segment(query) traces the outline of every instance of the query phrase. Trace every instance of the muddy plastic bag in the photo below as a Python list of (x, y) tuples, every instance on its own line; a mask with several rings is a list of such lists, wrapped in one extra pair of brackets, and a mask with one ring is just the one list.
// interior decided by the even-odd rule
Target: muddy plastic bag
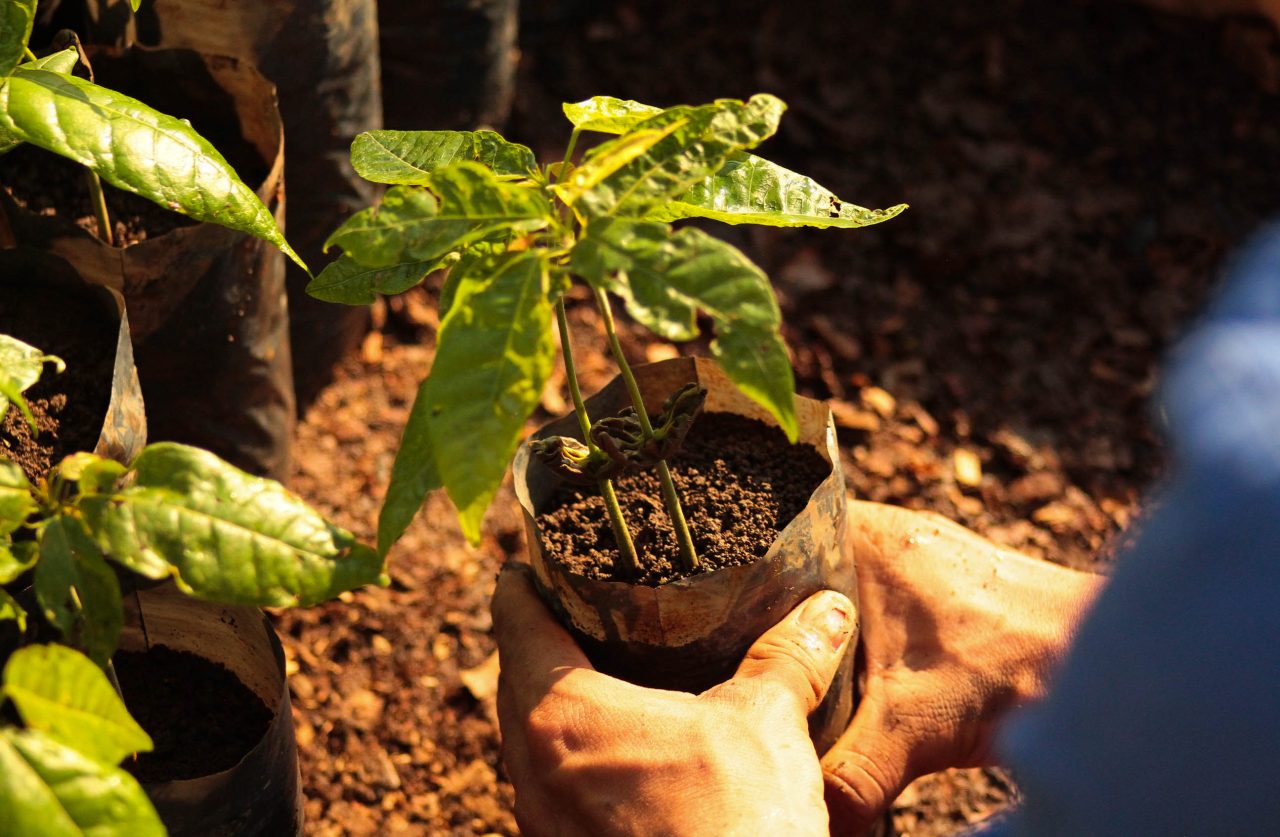
[[(86, 414), (93, 416), (83, 428), (60, 427), (60, 434), (51, 451), (43, 455), (28, 449), (25, 457), (16, 457), (7, 437), (0, 445), (0, 454), (13, 459), (41, 459), (38, 472), (33, 461), (18, 461), (30, 479), (40, 476), (67, 454), (83, 449), (127, 464), (146, 444), (147, 426), (140, 387), (134, 365), (124, 300), (119, 292), (87, 282), (63, 259), (27, 248), (0, 250), (0, 331), (60, 357), (68, 363), (67, 382), (47, 367), (40, 383), (27, 392), (32, 399), (45, 389), (69, 383), (74, 389), (67, 393), (69, 403), (77, 396), (73, 386), (83, 380), (86, 387), (100, 391), (104, 404), (69, 404), (76, 418)], [(45, 309), (52, 319), (65, 321), (71, 346), (66, 350), (43, 335), (49, 324), (29, 315), (31, 306)], [(106, 380), (86, 380), (75, 367), (79, 364), (99, 366), (92, 375)], [(12, 404), (8, 421), (26, 423)], [(99, 319), (97, 323), (84, 322), (85, 317)], [(64, 413), (63, 422), (73, 416)]]
[[(764, 557), (750, 564), (720, 569), (655, 587), (589, 579), (569, 571), (544, 555), (535, 520), (550, 505), (559, 487), (559, 478), (530, 454), (529, 441), (553, 435), (581, 437), (574, 413), (543, 427), (519, 448), (513, 466), (516, 494), (524, 513), (530, 556), (540, 591), (598, 669), (645, 686), (700, 692), (731, 677), (750, 644), (808, 596), (822, 589), (838, 590), (857, 602), (853, 552), (848, 522), (844, 486), (833, 422), (826, 404), (798, 397), (799, 443), (812, 447), (832, 468), (800, 514), (788, 523)], [(678, 358), (633, 369), (646, 404), (658, 404), (685, 384), (695, 381), (708, 389), (705, 413), (735, 413), (776, 427), (771, 415), (740, 392), (712, 361), (700, 358)], [(810, 717), (810, 732), (819, 753), (829, 748), (848, 724), (853, 710), (853, 652), (847, 651), (824, 703)], [(621, 380), (617, 379), (585, 402), (592, 419), (615, 414), (631, 403)]]
[[(302, 834), (303, 817), (301, 789), (293, 723), (282, 647), (268, 619), (259, 609), (202, 602), (183, 595), (169, 583), (126, 599), (126, 624), (120, 639), (121, 651), (145, 651), (157, 646), (198, 655), (227, 669), (272, 711), (272, 718), (262, 738), (231, 768), (195, 778), (142, 783), (172, 837), (276, 837)], [(201, 719), (193, 716), (190, 723), (199, 724)], [(125, 701), (129, 702), (129, 688), (125, 688)]]
[[(376, 202), (379, 187), (356, 176), (349, 159), (349, 145), (356, 134), (383, 127), (376, 1), (372, 0), (279, 0), (233, 3), (222, 0), (160, 0), (144, 3), (135, 17), (124, 0), (88, 0), (87, 5), (93, 40), (156, 47), (181, 47), (248, 60), (277, 88), (286, 144), (289, 241), (315, 271), (330, 259), (320, 253), (326, 235), (354, 212)], [(295, 384), (300, 405), (309, 403), (331, 376), (333, 365), (361, 339), (367, 326), (368, 309), (324, 303), (306, 296), (307, 275), (291, 262), (286, 267)]]
[[(189, 224), (121, 248), (109, 246), (64, 216), (28, 213), (0, 191), (0, 206), (18, 243), (59, 255), (90, 282), (121, 290), (128, 305), (136, 359), (153, 440), (177, 441), (206, 448), (247, 471), (279, 478), (287, 476), (294, 411), (282, 254), (273, 246), (249, 235), (212, 224)], [(245, 62), (182, 50), (91, 51), (97, 79), (166, 112), (187, 119), (218, 148), (260, 198), (281, 217), (283, 180), (282, 132), (271, 85)], [(20, 149), (0, 159), (0, 181), (10, 169)], [(50, 165), (64, 165), (59, 158), (45, 155), (26, 160), (50, 158)]]

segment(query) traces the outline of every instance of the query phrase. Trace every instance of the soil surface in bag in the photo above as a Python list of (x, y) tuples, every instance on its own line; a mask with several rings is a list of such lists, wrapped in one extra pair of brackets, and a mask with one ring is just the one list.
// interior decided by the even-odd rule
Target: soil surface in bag
[[(25, 144), (0, 158), (0, 186), (21, 206), (36, 214), (62, 216), (93, 235), (99, 234), (84, 168), (74, 162)], [(113, 243), (117, 246), (126, 247), (197, 222), (186, 216), (168, 210), (148, 200), (103, 183), (103, 190), (112, 227)]]
[[(831, 466), (807, 445), (792, 446), (781, 431), (754, 420), (727, 413), (702, 414), (692, 428), (682, 452), (668, 462), (702, 566), (698, 573), (745, 564), (764, 556), (783, 528), (804, 509), (812, 493), (831, 472)], [(680, 565), (677, 542), (667, 514), (656, 468), (627, 474), (615, 482), (619, 500), (645, 573), (639, 579), (629, 578), (625, 568), (617, 566), (618, 550), (602, 497), (591, 487), (570, 487), (558, 499), (561, 504), (539, 516), (547, 555), (576, 573), (592, 579), (621, 581), (654, 586), (689, 576)]]
[(75, 451), (92, 451), (97, 443), (110, 400), (118, 326), (104, 308), (82, 294), (69, 294), (59, 288), (43, 288), (32, 282), (4, 282), (0, 284), (0, 334), (10, 335), (66, 362), (66, 370), (59, 375), (51, 364), (46, 364), (40, 380), (24, 394), (38, 425), (35, 436), (21, 411), (12, 404), (0, 422), (0, 455), (17, 463), (30, 480), (43, 475), (64, 456)]
[(123, 764), (140, 782), (149, 783), (198, 778), (232, 768), (261, 740), (273, 718), (273, 711), (226, 667), (197, 655), (158, 645), (145, 652), (119, 651), (112, 657), (127, 706), (136, 720), (153, 739), (155, 749)]

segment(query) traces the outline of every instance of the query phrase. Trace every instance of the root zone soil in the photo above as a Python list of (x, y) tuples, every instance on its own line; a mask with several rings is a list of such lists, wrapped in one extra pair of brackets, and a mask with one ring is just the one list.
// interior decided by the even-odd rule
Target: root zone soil
[(112, 658), (129, 711), (153, 740), (155, 748), (122, 765), (142, 782), (151, 783), (196, 778), (230, 769), (264, 737), (274, 713), (228, 669), (198, 655), (158, 645), (146, 651), (118, 651)]
[[(792, 106), (768, 152), (862, 205), (913, 205), (891, 224), (851, 233), (716, 229), (767, 267), (780, 296), (800, 392), (835, 404), (846, 479), (855, 496), (940, 512), (1007, 546), (1070, 566), (1106, 570), (1109, 541), (1139, 513), (1138, 497), (1161, 473), (1163, 453), (1148, 417), (1155, 373), (1165, 348), (1203, 304), (1222, 257), (1280, 206), (1280, 130), (1274, 100), (1222, 45), (1250, 21), (1203, 22), (1167, 17), (1112, 0), (1063, 2), (777, 4), (759, 0), (527, 2), (516, 115), (506, 134), (549, 155), (562, 153), (566, 123), (542, 118), (566, 102), (602, 93), (664, 105), (773, 91)], [(391, 587), (362, 590), (346, 601), (279, 617), (289, 659), (310, 833), (319, 837), (386, 834), (517, 835), (482, 663), (493, 649), (487, 601), (502, 561), (523, 556), (523, 521), (505, 488), (487, 519), (482, 549), (466, 549), (445, 496), (433, 495), (390, 560)], [(293, 487), (369, 541), (396, 450), (436, 329), (433, 289), (388, 302), (385, 327), (347, 362), (299, 427)], [(893, 809), (898, 834), (949, 836), (1007, 804), (1012, 785), (996, 770), (936, 774), (911, 786)], [(569, 307), (585, 392), (594, 392), (612, 377), (589, 305)], [(983, 477), (976, 487), (956, 480), (954, 452), (963, 448), (979, 458)], [(551, 386), (533, 426), (569, 412), (568, 393)], [(669, 357), (669, 347), (623, 336), (632, 362)]]
[(78, 451), (91, 451), (97, 442), (110, 399), (117, 333), (116, 325), (98, 301), (64, 293), (60, 288), (40, 287), (38, 280), (0, 283), (0, 333), (7, 334), (66, 361), (66, 371), (59, 375), (47, 364), (40, 381), (25, 393), (38, 426), (35, 435), (17, 407), (11, 406), (0, 423), (0, 454), (18, 464), (30, 480), (42, 476), (65, 455)]
[[(804, 507), (813, 491), (830, 472), (830, 465), (806, 445), (791, 446), (782, 432), (763, 423), (731, 414), (704, 414), (697, 419), (679, 456), (669, 462), (702, 566), (700, 573), (748, 563), (764, 556), (777, 535)], [(650, 470), (629, 474), (616, 481), (617, 493), (645, 572), (640, 578), (630, 578), (617, 565), (618, 551), (602, 498), (591, 489), (569, 490), (557, 497), (559, 504), (539, 516), (544, 545), (553, 559), (586, 577), (654, 586), (687, 576), (678, 561), (678, 548), (656, 473)]]

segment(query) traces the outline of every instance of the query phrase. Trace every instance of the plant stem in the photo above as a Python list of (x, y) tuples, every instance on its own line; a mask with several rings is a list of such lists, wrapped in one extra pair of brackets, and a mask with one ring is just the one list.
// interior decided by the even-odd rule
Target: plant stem
[(569, 164), (571, 160), (581, 133), (581, 129), (575, 127), (571, 134), (561, 166), (559, 170), (559, 176), (555, 179), (562, 180), (565, 169)]
[[(557, 301), (556, 308), (563, 356), (569, 388), (584, 443), (594, 450), (590, 435), (590, 421), (577, 379), (564, 300), (562, 295)], [(619, 552), (632, 578), (639, 577), (642, 569), (611, 480), (603, 479), (597, 483), (604, 500)]]
[(112, 660), (109, 659), (106, 664), (105, 671), (110, 682), (118, 695), (123, 701), (124, 697)]
[[(615, 323), (607, 296), (603, 290), (595, 287), (594, 292), (597, 305), (600, 311), (613, 355), (621, 373), (646, 439), (653, 439), (653, 429), (637, 383), (630, 367), (625, 358), (617, 335)], [(686, 572), (694, 572), (700, 567), (700, 563), (667, 462), (659, 459), (658, 470), (666, 507), (677, 537), (680, 557)]]
[(38, 60), (36, 55), (31, 51), (29, 47), (24, 46), (24, 56), (30, 61), (34, 61)]
[(110, 246), (114, 244), (110, 220), (100, 179), (96, 172), (86, 168), (85, 173), (96, 218), (99, 238)]

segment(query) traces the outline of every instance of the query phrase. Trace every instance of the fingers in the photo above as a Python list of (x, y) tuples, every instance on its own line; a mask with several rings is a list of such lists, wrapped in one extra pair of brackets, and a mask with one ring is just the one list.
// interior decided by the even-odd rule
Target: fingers
[(824, 790), (831, 821), (831, 833), (863, 834), (871, 829), (910, 781), (906, 753), (886, 737), (886, 719), (878, 703), (864, 701), (858, 710), (853, 721), (839, 740), (822, 759)]
[(844, 595), (834, 591), (822, 591), (810, 597), (752, 645), (735, 674), (734, 681), (747, 681), (777, 689), (798, 702), (804, 716), (814, 710), (825, 696), (857, 625), (857, 616), (853, 603)]
[(499, 575), (491, 606), (502, 677), (516, 695), (533, 699), (544, 694), (565, 668), (591, 668), (591, 664), (572, 638), (556, 621), (540, 600), (533, 586), (529, 568), (523, 565), (508, 564)]

